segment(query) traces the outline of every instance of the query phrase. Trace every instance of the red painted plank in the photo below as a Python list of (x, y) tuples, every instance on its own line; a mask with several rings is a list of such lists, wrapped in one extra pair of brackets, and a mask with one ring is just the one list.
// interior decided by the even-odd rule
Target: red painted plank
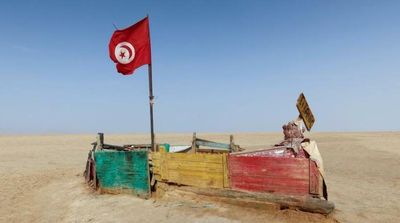
[(243, 162), (247, 162), (246, 161), (250, 164), (257, 165), (263, 165), (265, 164), (272, 163), (284, 165), (303, 165), (308, 166), (308, 160), (310, 159), (304, 158), (295, 158), (275, 157), (253, 157), (237, 156), (230, 154), (229, 157), (232, 160), (239, 160)]
[(299, 179), (304, 179), (308, 180), (309, 178), (309, 173), (308, 166), (303, 169), (293, 168), (289, 166), (281, 168), (275, 168), (272, 166), (246, 166), (246, 164), (240, 163), (238, 163), (242, 165), (241, 166), (237, 165), (233, 166), (230, 166), (230, 175), (239, 175), (259, 177), (285, 177)]
[(281, 180), (283, 179), (278, 180), (278, 179), (258, 180), (259, 181), (255, 180), (257, 178), (236, 178), (231, 186), (236, 187), (240, 187), (241, 189), (245, 189), (247, 188), (252, 189), (255, 191), (263, 192), (264, 191), (270, 192), (279, 191), (288, 191), (292, 192), (296, 191), (300, 191), (304, 192), (308, 194), (309, 187), (308, 189), (309, 185), (307, 181), (294, 181), (286, 179)]
[(240, 190), (250, 191), (255, 192), (259, 192), (274, 193), (288, 195), (294, 195), (303, 196), (308, 195), (308, 187), (299, 187), (295, 188), (291, 187), (286, 187), (268, 186), (264, 186), (260, 184), (253, 184), (245, 183), (247, 184), (242, 183), (240, 184), (235, 184), (232, 188)]
[(265, 178), (260, 177), (242, 176), (231, 176), (231, 187), (240, 189), (245, 190), (255, 191), (262, 192), (282, 192), (286, 194), (292, 194), (301, 195), (308, 194), (309, 188), (309, 184), (308, 179), (304, 179), (280, 178), (275, 178), (271, 177)]
[(294, 178), (309, 179), (309, 163), (308, 159), (281, 158), (261, 157), (229, 157), (229, 166), (230, 174), (233, 175), (237, 174), (244, 175), (248, 175), (275, 176), (282, 177), (284, 176)]
[(279, 178), (275, 177), (264, 177), (266, 178), (261, 177), (243, 176), (238, 175), (234, 176), (231, 176), (237, 180), (237, 182), (244, 183), (251, 183), (264, 185), (269, 186), (275, 186), (273, 185), (282, 186), (292, 187), (301, 186), (307, 186), (308, 188), (309, 183), (308, 179), (304, 180), (305, 179), (284, 178), (286, 177)]
[(292, 150), (288, 150), (285, 148), (277, 148), (275, 149), (267, 149), (252, 151), (245, 152), (238, 154), (236, 152), (235, 156), (256, 157), (281, 157), (292, 158), (296, 157), (293, 151)]
[(259, 157), (237, 156), (230, 154), (228, 157), (228, 163), (230, 182), (231, 187), (235, 189), (259, 192), (279, 193), (293, 195), (308, 195), (310, 192), (310, 163), (309, 159), (299, 158), (269, 157)]

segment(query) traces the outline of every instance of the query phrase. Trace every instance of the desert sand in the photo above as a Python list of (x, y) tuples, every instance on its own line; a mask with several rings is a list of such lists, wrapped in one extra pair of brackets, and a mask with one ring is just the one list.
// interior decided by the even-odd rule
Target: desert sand
[[(226, 203), (216, 199), (174, 192), (168, 192), (165, 197), (159, 200), (150, 199), (146, 200), (127, 195), (105, 195), (96, 193), (85, 184), (82, 174), (91, 142), (95, 141), (95, 134), (79, 135), (47, 135), (25, 136), (4, 135), (0, 136), (0, 222), (297, 222), (400, 222), (400, 132), (374, 133), (312, 133), (307, 136), (316, 140), (324, 160), (329, 197), (336, 205), (336, 210), (331, 214), (326, 216), (293, 210), (276, 210), (273, 206), (257, 209)], [(236, 143), (248, 149), (267, 147), (282, 140), (282, 133), (234, 133)], [(111, 144), (147, 143), (149, 139), (147, 134), (106, 135), (105, 142)], [(157, 142), (167, 142), (173, 144), (190, 144), (192, 134), (157, 134)], [(206, 134), (198, 133), (198, 137), (217, 141), (228, 142), (230, 134)]]

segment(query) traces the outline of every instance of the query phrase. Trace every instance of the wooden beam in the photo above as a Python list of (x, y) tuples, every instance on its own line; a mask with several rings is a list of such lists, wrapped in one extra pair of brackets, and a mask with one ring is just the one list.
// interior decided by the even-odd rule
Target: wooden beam
[(191, 192), (202, 195), (209, 196), (217, 196), (235, 199), (249, 199), (260, 202), (267, 202), (279, 204), (281, 208), (293, 208), (308, 212), (318, 213), (326, 215), (332, 212), (335, 207), (334, 203), (329, 201), (317, 198), (292, 196), (279, 195), (268, 193), (253, 193), (238, 191), (231, 190), (227, 189), (207, 188), (199, 188), (184, 186), (176, 188), (179, 190)]

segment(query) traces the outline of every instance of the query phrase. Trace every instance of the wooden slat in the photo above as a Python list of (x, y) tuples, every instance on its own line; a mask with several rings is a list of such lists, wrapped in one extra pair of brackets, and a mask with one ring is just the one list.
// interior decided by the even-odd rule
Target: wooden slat
[(216, 164), (218, 163), (210, 163), (204, 162), (204, 163), (185, 161), (180, 162), (175, 160), (173, 161), (169, 161), (168, 164), (168, 169), (171, 170), (177, 170), (199, 172), (204, 172), (219, 173), (223, 173), (223, 168), (220, 167), (222, 163)]
[(328, 214), (332, 212), (335, 207), (334, 203), (328, 201), (323, 199), (315, 198), (308, 196), (300, 196), (286, 195), (267, 193), (262, 193), (237, 191), (228, 189), (217, 189), (209, 188), (205, 189), (192, 187), (179, 187), (178, 190), (193, 192), (202, 195), (217, 197), (215, 196), (227, 198), (234, 200), (231, 202), (243, 200), (247, 202), (253, 202), (251, 201), (262, 202), (272, 202), (277, 204), (281, 207), (288, 208), (288, 207), (298, 209), (305, 211), (324, 214)]
[(175, 160), (180, 162), (181, 161), (199, 162), (204, 163), (202, 162), (211, 163), (220, 163), (222, 162), (221, 158), (222, 157), (217, 154), (196, 153), (193, 154), (183, 153), (164, 153), (162, 158), (165, 159), (167, 159), (169, 161)]
[(168, 182), (170, 182), (178, 184), (194, 186), (202, 188), (208, 188), (206, 187), (215, 188), (223, 188), (223, 178), (222, 174), (219, 174), (207, 172), (203, 172), (183, 171), (181, 170), (177, 171), (169, 170), (168, 175)]
[(321, 175), (315, 162), (315, 161), (310, 160), (310, 164), (309, 162), (310, 168), (310, 186), (309, 184), (310, 193), (315, 195), (320, 196), (322, 195), (322, 190), (321, 188), (322, 182), (320, 182), (322, 179)]
[(223, 185), (225, 188), (229, 188), (230, 187), (229, 180), (229, 172), (228, 168), (227, 155), (223, 155), (225, 156), (222, 156), (223, 160), (223, 169), (224, 173), (223, 174), (224, 178), (223, 181), (224, 181)]
[(215, 150), (218, 150), (229, 151), (230, 147), (230, 145), (229, 144), (214, 142), (206, 140), (200, 139), (196, 139), (196, 145), (198, 146), (202, 146), (211, 147)]

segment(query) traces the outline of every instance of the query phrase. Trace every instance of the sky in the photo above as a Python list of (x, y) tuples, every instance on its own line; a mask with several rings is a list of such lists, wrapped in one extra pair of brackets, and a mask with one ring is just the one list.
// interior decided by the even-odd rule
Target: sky
[(149, 131), (148, 79), (146, 66), (139, 68), (133, 75), (125, 76), (118, 74), (108, 54), (108, 43), (116, 25), (120, 29), (127, 27), (149, 14), (152, 49), (153, 75), (155, 100), (154, 111), (156, 132), (280, 132), (283, 124), (297, 117), (296, 101), (299, 94), (303, 91), (316, 119), (313, 131), (400, 131), (400, 1), (200, 1), (88, 1), (0, 1), (0, 134), (95, 133), (145, 133)]

